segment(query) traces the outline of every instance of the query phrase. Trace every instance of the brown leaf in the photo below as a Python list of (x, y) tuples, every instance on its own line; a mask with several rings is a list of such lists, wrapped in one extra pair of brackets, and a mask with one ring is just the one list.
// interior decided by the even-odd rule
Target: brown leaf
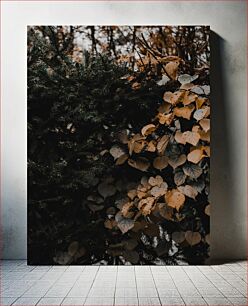
[(128, 154), (124, 154), (122, 155), (117, 159), (115, 163), (116, 165), (120, 165), (124, 164), (129, 157), (129, 155)]
[(136, 239), (130, 239), (128, 240), (127, 240), (123, 242), (124, 244), (125, 249), (131, 251), (137, 247), (138, 243)]
[(160, 124), (164, 124), (169, 125), (171, 124), (174, 118), (174, 114), (173, 113), (167, 114), (158, 113), (157, 117), (158, 119)]
[(185, 134), (180, 131), (176, 131), (175, 138), (175, 139), (178, 143), (183, 144), (185, 145), (186, 143), (186, 139)]
[(205, 241), (208, 242), (206, 243), (210, 245), (210, 234), (207, 234), (205, 237)]
[(164, 101), (163, 104), (160, 105), (158, 109), (158, 112), (162, 114), (168, 114), (170, 112), (171, 108), (171, 104), (167, 102)]
[(155, 201), (156, 200), (152, 197), (148, 197), (139, 201), (138, 208), (144, 216), (146, 216), (150, 214), (154, 207)]
[(94, 195), (89, 195), (87, 198), (88, 201), (90, 201), (94, 202), (98, 204), (100, 204), (104, 202), (103, 198), (102, 198), (99, 196), (92, 194)]
[(168, 162), (170, 166), (174, 169), (176, 169), (178, 166), (183, 165), (186, 161), (186, 155), (183, 154), (174, 158), (169, 158)]
[(163, 182), (160, 187), (158, 186), (154, 186), (150, 191), (151, 195), (155, 197), (156, 198), (160, 197), (166, 194), (166, 192), (168, 188), (168, 186), (166, 182)]
[(158, 206), (160, 215), (164, 218), (168, 220), (173, 220), (173, 209), (174, 208), (170, 207), (164, 203), (159, 203)]
[(134, 82), (132, 85), (132, 89), (137, 90), (141, 88), (141, 84), (137, 82)]
[(124, 234), (129, 231), (129, 230), (133, 228), (134, 224), (134, 220), (126, 218), (122, 216), (121, 212), (118, 212), (115, 217), (115, 220), (117, 223), (118, 228), (120, 229), (123, 234)]
[(210, 156), (210, 147), (209, 146), (205, 146), (204, 149), (204, 150), (206, 153), (209, 158)]
[(101, 210), (105, 207), (102, 205), (98, 205), (91, 203), (89, 203), (87, 204), (91, 211), (96, 212)]
[(130, 210), (133, 206), (133, 203), (131, 202), (127, 202), (122, 206), (121, 210), (121, 214), (126, 218), (129, 218), (133, 216), (133, 212), (130, 212)]
[(76, 253), (74, 256), (75, 260), (76, 259), (83, 257), (86, 253), (86, 249), (83, 247), (81, 247)]
[(106, 228), (111, 230), (112, 229), (116, 226), (117, 222), (116, 224), (116, 221), (111, 219), (112, 220), (108, 219), (104, 222), (104, 225)]
[(196, 100), (196, 106), (197, 110), (201, 108), (203, 104), (207, 102), (207, 99), (202, 97), (198, 97)]
[(173, 240), (177, 243), (179, 244), (183, 242), (185, 239), (185, 232), (181, 231), (182, 232), (173, 232), (172, 235), (172, 240)]
[(144, 126), (141, 131), (141, 134), (144, 136), (148, 136), (148, 135), (153, 133), (156, 129), (156, 126), (153, 124), (149, 124), (145, 126)]
[(204, 157), (205, 157), (203, 149), (202, 148), (200, 149), (195, 149), (190, 152), (187, 156), (187, 159), (188, 161), (193, 163), (196, 164)]
[(163, 155), (167, 146), (169, 142), (170, 136), (168, 135), (164, 135), (158, 140), (157, 145), (157, 150), (159, 154), (159, 155)]
[(199, 121), (205, 117), (209, 116), (208, 115), (209, 109), (209, 107), (204, 107), (206, 108), (199, 109), (194, 112), (193, 118), (197, 120), (198, 121)]
[(182, 103), (186, 106), (190, 104), (196, 100), (197, 99), (197, 95), (193, 94), (188, 91), (184, 93), (186, 94), (184, 95)]
[(165, 92), (163, 96), (163, 100), (168, 103), (174, 105), (178, 103), (182, 102), (183, 98), (185, 94), (185, 91), (178, 91), (173, 93), (171, 92)]
[(98, 185), (98, 191), (100, 195), (104, 198), (106, 198), (112, 196), (116, 193), (116, 187), (113, 185), (109, 184), (105, 182), (102, 182), (102, 183)]
[(166, 63), (165, 70), (167, 74), (168, 74), (171, 79), (176, 80), (177, 78), (177, 74), (178, 68), (180, 64), (180, 61), (178, 60), (170, 62), (167, 64)]
[(189, 185), (184, 185), (186, 186), (180, 186), (179, 185), (178, 190), (186, 196), (191, 198), (195, 200), (195, 196), (196, 197), (198, 193), (196, 189)]
[(186, 176), (184, 172), (180, 170), (181, 171), (177, 171), (174, 176), (174, 181), (177, 186), (184, 184), (185, 180), (186, 180)]
[(149, 161), (145, 158), (140, 158), (135, 160), (131, 159), (128, 160), (128, 164), (132, 167), (137, 169), (141, 171), (147, 171), (147, 170), (150, 166), (150, 165)]
[(151, 140), (147, 145), (146, 151), (147, 150), (149, 152), (155, 152), (156, 150), (156, 145), (157, 145), (155, 140)]
[(131, 189), (133, 190), (128, 191), (127, 196), (128, 194), (128, 197), (132, 200), (136, 197), (137, 193), (136, 189)]
[(200, 120), (199, 123), (202, 128), (204, 131), (204, 132), (208, 132), (210, 128), (210, 119), (209, 119), (203, 118), (205, 119)]
[(139, 254), (135, 251), (127, 251), (129, 250), (123, 252), (123, 257), (129, 262), (133, 264), (135, 264), (139, 263)]
[(210, 129), (208, 132), (200, 131), (199, 130), (200, 139), (207, 142), (210, 142)]
[(175, 107), (173, 111), (175, 116), (184, 118), (188, 120), (192, 119), (191, 118), (191, 115), (195, 108), (193, 105), (187, 105), (189, 106), (179, 107)]
[(68, 248), (68, 253), (70, 256), (74, 256), (77, 251), (78, 251), (79, 243), (76, 241), (75, 241), (71, 243)]
[(125, 152), (122, 148), (117, 145), (113, 145), (115, 146), (112, 146), (109, 152), (110, 152), (110, 154), (115, 158), (113, 159), (118, 159), (120, 157), (125, 154)]
[(201, 234), (198, 232), (186, 231), (185, 236), (186, 241), (192, 246), (198, 244), (201, 240)]
[(183, 133), (184, 136), (187, 143), (192, 144), (190, 145), (196, 146), (198, 143), (200, 139), (200, 137), (199, 133), (195, 132), (187, 131)]
[(185, 174), (191, 178), (196, 179), (202, 174), (202, 170), (200, 166), (192, 164), (187, 164), (183, 166), (183, 170)]
[(185, 196), (180, 191), (176, 189), (171, 189), (173, 190), (168, 191), (166, 195), (165, 196), (165, 200), (169, 207), (176, 208), (177, 212), (182, 207), (185, 201)]
[(166, 156), (158, 156), (160, 157), (156, 157), (153, 162), (153, 167), (156, 169), (161, 170), (167, 167), (168, 165), (168, 157)]
[(150, 177), (148, 181), (148, 183), (152, 186), (156, 186), (160, 187), (163, 182), (163, 178), (161, 176), (157, 175), (156, 177)]
[(209, 204), (205, 207), (205, 211), (204, 209), (206, 215), (210, 216), (210, 204)]

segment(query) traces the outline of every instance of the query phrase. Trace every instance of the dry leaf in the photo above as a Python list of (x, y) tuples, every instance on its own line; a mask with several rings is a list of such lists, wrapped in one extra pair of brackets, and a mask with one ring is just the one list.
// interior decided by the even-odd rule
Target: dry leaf
[(123, 217), (121, 213), (122, 212), (118, 212), (115, 217), (115, 220), (117, 223), (118, 228), (120, 229), (123, 234), (124, 234), (134, 227), (134, 220), (126, 218)]
[(198, 143), (200, 139), (200, 137), (199, 133), (195, 132), (187, 131), (183, 133), (184, 138), (185, 136), (185, 141), (190, 144), (194, 146), (196, 146)]
[(178, 60), (170, 62), (167, 64), (166, 63), (165, 70), (167, 74), (168, 74), (171, 79), (176, 80), (177, 78), (177, 74), (178, 68), (180, 64), (180, 61)]
[(186, 176), (184, 172), (180, 170), (181, 171), (177, 171), (174, 176), (174, 181), (177, 186), (184, 184), (185, 180), (186, 180)]
[(116, 226), (117, 222), (116, 224), (116, 221), (111, 219), (112, 220), (107, 219), (104, 223), (104, 225), (106, 228), (111, 230), (112, 229)]
[(123, 257), (129, 262), (133, 264), (135, 264), (139, 263), (139, 254), (135, 251), (127, 251), (129, 250), (123, 252)]
[(156, 186), (160, 187), (163, 182), (163, 178), (161, 176), (157, 175), (156, 177), (150, 177), (148, 181), (148, 183), (152, 186)]
[(207, 234), (205, 237), (205, 241), (208, 242), (206, 243), (210, 245), (210, 234)]
[(200, 139), (207, 142), (210, 142), (210, 129), (208, 132), (200, 131), (199, 130)]
[(164, 124), (169, 125), (171, 124), (174, 118), (174, 114), (173, 113), (167, 114), (158, 113), (158, 115), (156, 116), (158, 119), (160, 124)]
[(195, 200), (195, 198), (198, 194), (197, 190), (196, 189), (189, 185), (184, 185), (186, 186), (180, 186), (179, 185), (178, 190), (186, 196), (191, 198)]
[(159, 155), (163, 155), (167, 146), (169, 142), (170, 136), (168, 135), (164, 135), (158, 140), (157, 145), (157, 150), (159, 154)]
[(185, 134), (179, 131), (176, 131), (175, 138), (175, 139), (178, 143), (183, 144), (185, 145), (186, 143), (186, 139)]
[(196, 179), (201, 175), (203, 170), (202, 169), (200, 166), (193, 164), (187, 164), (183, 166), (183, 170), (185, 174), (191, 178)]
[(128, 197), (132, 200), (136, 197), (137, 193), (136, 189), (131, 189), (133, 190), (128, 191), (127, 196), (128, 194)]
[(153, 133), (155, 131), (156, 127), (154, 124), (149, 124), (145, 126), (144, 126), (141, 131), (141, 134), (144, 136), (146, 136)]
[(150, 191), (151, 195), (155, 197), (156, 198), (160, 197), (161, 196), (165, 195), (168, 188), (168, 186), (166, 182), (163, 182), (160, 187), (158, 186), (154, 186)]
[(209, 216), (210, 216), (210, 204), (208, 204), (205, 208), (205, 214)]
[(168, 220), (173, 220), (173, 209), (174, 208), (170, 207), (164, 203), (159, 203), (158, 206), (159, 212), (162, 217)]
[(182, 103), (186, 106), (190, 104), (196, 100), (197, 99), (197, 95), (194, 94), (189, 92), (190, 91), (186, 91), (184, 96), (183, 99)]
[(149, 161), (145, 158), (140, 158), (135, 160), (131, 159), (128, 160), (128, 164), (132, 167), (137, 169), (141, 171), (147, 171), (147, 170), (150, 166), (150, 165)]
[(75, 241), (71, 243), (68, 248), (68, 253), (70, 256), (74, 256), (78, 250), (79, 244), (77, 241)]
[(129, 155), (128, 154), (124, 154), (122, 155), (117, 159), (115, 163), (116, 165), (120, 165), (124, 164), (129, 157)]
[(188, 243), (192, 246), (198, 244), (200, 241), (201, 243), (201, 234), (198, 232), (187, 231), (185, 234), (185, 238)]
[(156, 150), (156, 141), (155, 140), (151, 140), (147, 145), (146, 151), (147, 150), (149, 152), (155, 152)]
[(185, 91), (178, 91), (173, 93), (171, 92), (165, 92), (163, 96), (163, 100), (168, 103), (174, 105), (183, 101), (183, 98), (185, 94)]
[(205, 117), (207, 117), (207, 116), (209, 109), (208, 107), (204, 107), (206, 108), (199, 109), (194, 112), (193, 118), (197, 120), (198, 121), (199, 121)]
[(131, 202), (127, 202), (122, 206), (121, 210), (121, 214), (126, 218), (129, 218), (133, 216), (133, 212), (130, 212), (130, 210), (133, 206), (133, 203)]
[(190, 152), (187, 156), (187, 159), (188, 161), (193, 163), (196, 164), (204, 157), (207, 156), (202, 153), (204, 153), (202, 148), (200, 149), (195, 149)]
[(173, 111), (175, 116), (184, 118), (190, 120), (192, 112), (194, 111), (195, 107), (192, 105), (187, 105), (189, 106), (181, 107), (175, 107)]
[(122, 148), (117, 145), (115, 145), (109, 150), (110, 154), (115, 158), (113, 159), (117, 159), (126, 153)]
[(181, 231), (182, 232), (173, 232), (172, 235), (172, 240), (173, 240), (177, 243), (179, 244), (183, 242), (185, 239), (185, 232)]
[(105, 207), (102, 205), (98, 205), (91, 203), (89, 203), (87, 204), (91, 211), (96, 212), (101, 210)]
[(202, 128), (204, 131), (204, 132), (208, 132), (210, 128), (210, 119), (209, 119), (203, 118), (205, 119), (200, 120), (199, 123)]
[(87, 198), (88, 201), (90, 201), (94, 202), (98, 204), (100, 204), (104, 202), (103, 198), (99, 197), (101, 196), (93, 195), (89, 195)]
[(138, 208), (144, 216), (145, 216), (149, 215), (154, 207), (155, 201), (156, 200), (152, 197), (148, 197), (139, 201)]
[(185, 201), (185, 196), (180, 191), (176, 189), (171, 189), (173, 190), (168, 191), (166, 195), (165, 196), (165, 200), (169, 207), (176, 208), (177, 212), (182, 207)]
[(208, 146), (207, 146), (203, 147), (203, 148), (209, 158), (210, 156), (210, 147)]
[(156, 169), (161, 170), (167, 167), (168, 165), (168, 157), (166, 156), (158, 156), (160, 157), (156, 157), (153, 162), (153, 167)]
[(182, 84), (187, 84), (192, 82), (198, 78), (198, 75), (191, 76), (188, 74), (183, 74), (178, 77), (178, 81)]
[(207, 102), (207, 99), (202, 97), (197, 97), (196, 102), (196, 106), (197, 110), (201, 109), (202, 105)]
[(105, 182), (102, 182), (102, 183), (98, 185), (98, 191), (99, 193), (104, 199), (108, 197), (113, 196), (116, 192), (116, 187), (113, 185), (109, 184)]
[(163, 104), (160, 105), (158, 109), (158, 112), (162, 114), (166, 114), (170, 112), (171, 108), (171, 104), (167, 102), (164, 101)]
[(186, 155), (183, 154), (174, 158), (169, 158), (168, 162), (170, 166), (174, 169), (176, 169), (178, 166), (183, 165), (186, 161)]
[(141, 88), (141, 84), (137, 82), (134, 82), (132, 85), (132, 89), (137, 90)]

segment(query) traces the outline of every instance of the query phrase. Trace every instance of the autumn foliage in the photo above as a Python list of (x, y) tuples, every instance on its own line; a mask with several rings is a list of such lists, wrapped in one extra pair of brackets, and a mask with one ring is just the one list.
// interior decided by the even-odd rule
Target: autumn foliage
[[(33, 27), (28, 31), (28, 103), (29, 153), (28, 160), (29, 182), (29, 263), (85, 264), (202, 264), (209, 255), (209, 219), (210, 213), (209, 192), (210, 140), (209, 27)], [(83, 50), (76, 42), (74, 37), (81, 37), (88, 42)]]

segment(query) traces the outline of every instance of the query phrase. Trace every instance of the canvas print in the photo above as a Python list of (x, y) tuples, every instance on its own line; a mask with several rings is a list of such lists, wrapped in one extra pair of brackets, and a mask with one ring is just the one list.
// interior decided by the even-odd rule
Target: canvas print
[(88, 26), (29, 26), (27, 30), (28, 100), (28, 264), (89, 265), (177, 265), (204, 264), (209, 257), (210, 241), (210, 199), (209, 180), (210, 158), (210, 53), (209, 38), (210, 30), (208, 26)]

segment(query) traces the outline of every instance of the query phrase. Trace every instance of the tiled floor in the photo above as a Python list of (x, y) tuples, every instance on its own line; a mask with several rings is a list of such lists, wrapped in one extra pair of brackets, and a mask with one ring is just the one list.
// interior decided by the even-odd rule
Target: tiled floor
[(239, 262), (222, 265), (202, 266), (81, 266), (27, 266), (25, 261), (2, 261), (1, 268), (1, 298), (0, 305), (74, 305), (147, 305), (193, 305), (197, 306), (204, 305), (247, 305), (247, 262)]

